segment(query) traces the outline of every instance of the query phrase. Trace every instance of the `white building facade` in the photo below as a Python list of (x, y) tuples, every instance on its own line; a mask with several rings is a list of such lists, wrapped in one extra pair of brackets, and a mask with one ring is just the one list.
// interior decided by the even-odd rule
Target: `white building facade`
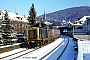
[[(77, 20), (74, 25), (76, 27), (75, 30), (77, 32), (81, 32), (90, 33), (90, 16), (86, 16), (82, 17), (78, 22)], [(77, 28), (82, 27), (79, 29)]]

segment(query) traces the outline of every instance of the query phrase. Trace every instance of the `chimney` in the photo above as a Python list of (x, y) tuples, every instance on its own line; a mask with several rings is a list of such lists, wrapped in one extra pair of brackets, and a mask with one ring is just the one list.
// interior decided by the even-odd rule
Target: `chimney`
[(24, 17), (25, 18), (26, 18), (25, 14)]
[(18, 15), (18, 13), (15, 14)]

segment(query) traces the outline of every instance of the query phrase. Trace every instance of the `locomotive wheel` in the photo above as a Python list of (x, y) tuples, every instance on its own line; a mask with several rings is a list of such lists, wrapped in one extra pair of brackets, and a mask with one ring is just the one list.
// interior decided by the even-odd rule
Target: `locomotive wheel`
[(38, 47), (38, 41), (35, 41), (35, 47)]
[(39, 47), (41, 48), (43, 44), (43, 41), (41, 39), (39, 42)]
[(30, 42), (30, 46), (31, 48), (35, 48), (35, 42)]
[(30, 42), (26, 42), (25, 45), (26, 48), (28, 49), (32, 48), (30, 46)]

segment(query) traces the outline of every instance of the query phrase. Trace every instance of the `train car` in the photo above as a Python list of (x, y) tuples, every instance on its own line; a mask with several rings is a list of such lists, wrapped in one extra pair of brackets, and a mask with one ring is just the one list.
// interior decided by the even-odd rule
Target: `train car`
[[(56, 38), (60, 37), (60, 30), (58, 29), (50, 29), (48, 25), (42, 24), (43, 27), (35, 27), (38, 25), (31, 27), (27, 28), (26, 31), (26, 38), (25, 43), (27, 44), (28, 48), (37, 47), (41, 47), (50, 43), (51, 42), (53, 42)], [(46, 27), (46, 28), (45, 29), (45, 27)], [(47, 27), (48, 27), (48, 28), (47, 29)]]

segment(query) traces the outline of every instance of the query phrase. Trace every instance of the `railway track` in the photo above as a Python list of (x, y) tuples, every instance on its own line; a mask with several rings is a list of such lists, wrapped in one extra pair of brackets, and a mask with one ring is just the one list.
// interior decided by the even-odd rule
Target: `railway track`
[(16, 54), (26, 51), (27, 50), (22, 50), (24, 51), (21, 51), (11, 54), (7, 56), (5, 56), (1, 58), (0, 59), (3, 59)]
[[(27, 54), (29, 54), (34, 51), (40, 48), (35, 48), (37, 49), (33, 49), (30, 51), (29, 49), (18, 52), (4, 57), (0, 58), (0, 60), (14, 60), (23, 56)], [(49, 52), (38, 60), (43, 60), (44, 59), (48, 56), (50, 56), (50, 55), (53, 51), (57, 50), (57, 48), (61, 46), (63, 42), (63, 41), (51, 51)], [(59, 59), (67, 47), (69, 42), (69, 38), (67, 36), (68, 40), (68, 44), (67, 42), (66, 46), (62, 52), (58, 57), (57, 60)], [(64, 38), (65, 40), (65, 37)]]
[(66, 46), (60, 55), (58, 56), (57, 60), (59, 60), (62, 55), (66, 49), (69, 43), (69, 38), (67, 37), (68, 38), (68, 42)]
[[(42, 60), (46, 60), (47, 58), (47, 57), (51, 56), (49, 55), (53, 53), (52, 52), (56, 50), (61, 46), (63, 42), (61, 43), (51, 51), (47, 54), (41, 58), (39, 59)], [(68, 41), (65, 47), (62, 52), (57, 58), (56, 60), (60, 60), (59, 59), (62, 55), (67, 47), (69, 43), (69, 38), (67, 36), (68, 40)]]
[[(0, 60), (2, 60), (6, 59), (10, 57), (12, 57), (12, 58), (9, 59), (12, 60), (18, 58), (22, 56), (30, 53), (40, 48), (35, 48), (37, 49), (28, 49), (21, 51), (14, 53), (4, 57), (0, 58)], [(14, 56), (17, 55), (19, 56), (13, 57)], [(19, 54), (20, 55), (18, 55), (18, 54)]]

